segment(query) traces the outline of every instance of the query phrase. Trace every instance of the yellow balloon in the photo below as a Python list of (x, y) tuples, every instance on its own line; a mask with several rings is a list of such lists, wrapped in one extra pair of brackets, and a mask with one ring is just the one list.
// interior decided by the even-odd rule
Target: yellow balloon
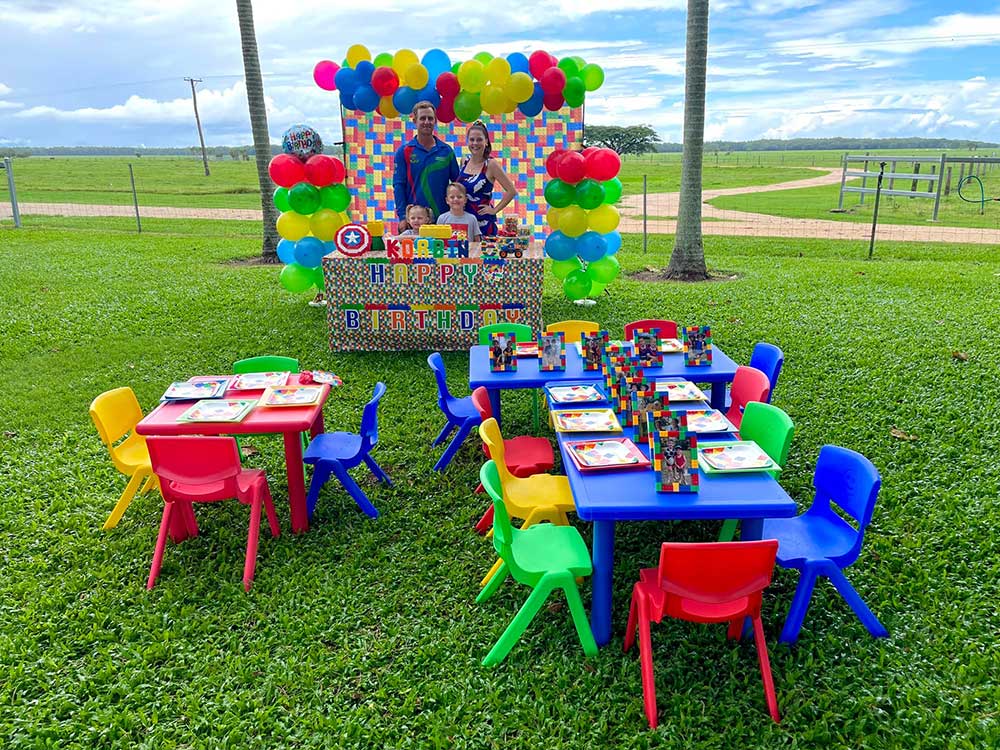
[(310, 228), (310, 221), (309, 217), (292, 211), (286, 211), (281, 214), (276, 223), (276, 228), (280, 236), (291, 241), (297, 241), (309, 234)]
[(477, 93), (483, 90), (486, 82), (486, 76), (485, 69), (482, 63), (477, 60), (469, 60), (462, 63), (459, 69), (457, 76), (462, 89), (471, 93)]
[(345, 223), (341, 220), (340, 213), (327, 208), (321, 208), (312, 215), (309, 224), (311, 232), (313, 235), (323, 241), (329, 241), (333, 240), (335, 233)]
[(550, 227), (554, 230), (558, 230), (560, 226), (561, 217), (564, 209), (554, 207), (550, 207), (546, 214), (546, 221), (549, 227)]
[(392, 67), (401, 79), (405, 80), (406, 73), (411, 66), (415, 64), (419, 64), (419, 59), (413, 51), (408, 49), (401, 49), (394, 54), (393, 58)]
[(346, 211), (342, 211), (337, 213), (340, 218), (341, 222), (341, 226), (352, 222), (349, 215)]
[(429, 73), (426, 67), (419, 63), (417, 63), (408, 67), (405, 77), (406, 85), (414, 89), (422, 89), (427, 85), (429, 78)]
[(400, 113), (398, 111), (395, 107), (391, 96), (382, 96), (380, 102), (378, 108), (384, 117), (398, 117)]
[(570, 237), (578, 237), (587, 231), (588, 227), (588, 222), (587, 211), (576, 205), (571, 205), (562, 209), (559, 222), (559, 229), (565, 234)]
[(346, 57), (349, 65), (352, 68), (356, 68), (360, 61), (371, 61), (371, 54), (367, 47), (361, 44), (355, 44), (348, 48)]
[(505, 113), (510, 114), (514, 112), (517, 108), (517, 103), (511, 98), (504, 93), (504, 106), (502, 110)]
[(606, 234), (615, 230), (619, 226), (620, 216), (618, 210), (612, 205), (604, 204), (590, 211), (588, 221), (590, 229), (600, 234)]
[(487, 84), (481, 93), (480, 98), (482, 109), (489, 114), (494, 115), (498, 115), (503, 112), (507, 99), (504, 94), (502, 88), (493, 84)]
[(511, 75), (508, 82), (504, 86), (504, 90), (507, 96), (516, 103), (522, 103), (530, 99), (534, 92), (534, 85), (531, 77), (527, 73), (517, 72)]
[(504, 57), (495, 57), (486, 64), (485, 68), (486, 74), (490, 82), (498, 86), (504, 86), (509, 80), (511, 76), (511, 68), (509, 63)]

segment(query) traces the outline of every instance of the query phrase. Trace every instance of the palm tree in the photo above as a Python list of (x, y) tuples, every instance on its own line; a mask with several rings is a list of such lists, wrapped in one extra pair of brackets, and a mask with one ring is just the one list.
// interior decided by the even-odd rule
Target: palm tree
[(675, 243), (666, 274), (667, 278), (681, 280), (703, 280), (708, 278), (702, 238), (702, 171), (708, 32), (709, 0), (688, 0), (685, 82), (685, 95), (682, 172)]
[(277, 212), (272, 199), (274, 187), (269, 177), (268, 166), (271, 156), (271, 149), (266, 110), (254, 25), (251, 0), (236, 0), (245, 73), (245, 80), (261, 198), (263, 218), (263, 234), (262, 257), (269, 262), (277, 262), (276, 248), (279, 238), (276, 230)]

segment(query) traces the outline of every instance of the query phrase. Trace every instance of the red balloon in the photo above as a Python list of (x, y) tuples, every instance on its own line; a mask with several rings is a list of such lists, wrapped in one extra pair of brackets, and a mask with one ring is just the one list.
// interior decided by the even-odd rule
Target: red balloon
[(565, 149), (557, 148), (546, 158), (546, 170), (550, 177), (554, 179), (558, 177), (558, 165), (561, 159), (568, 153)]
[(372, 73), (371, 80), (371, 87), (381, 96), (391, 96), (399, 87), (400, 82), (398, 74), (390, 67), (380, 67)]
[(558, 177), (565, 182), (571, 184), (575, 184), (581, 181), (586, 175), (586, 163), (582, 153), (571, 151), (564, 154), (563, 158), (558, 162)]
[(563, 95), (561, 90), (560, 90), (550, 94), (548, 93), (544, 94), (543, 101), (545, 109), (552, 111), (557, 111), (562, 108), (564, 101)]
[(317, 187), (321, 187), (342, 182), (346, 176), (346, 171), (342, 162), (337, 158), (322, 154), (316, 154), (308, 159), (305, 165), (305, 176), (307, 181)]
[(549, 52), (550, 63), (550, 67), (557, 67), (559, 62), (558, 58), (550, 53)]
[(461, 90), (461, 86), (457, 77), (453, 72), (448, 71), (439, 75), (436, 81), (436, 89), (442, 98), (449, 98), (453, 100)]
[(436, 111), (438, 121), (442, 123), (451, 123), (456, 117), (454, 109), (454, 99), (449, 97), (442, 97), (441, 101)]
[(620, 157), (614, 150), (607, 148), (598, 148), (585, 157), (587, 177), (602, 182), (612, 179), (618, 175), (621, 165)]
[(583, 149), (581, 153), (586, 157), (591, 153), (599, 149), (599, 147), (591, 146), (592, 147), (587, 147)]
[(300, 182), (305, 181), (305, 169), (302, 161), (293, 155), (284, 153), (274, 156), (269, 164), (269, 174), (273, 182), (281, 187), (290, 188)]
[(532, 53), (529, 59), (529, 70), (533, 77), (540, 81), (543, 73), (547, 70), (555, 65), (550, 55), (546, 51), (539, 50)]
[(539, 81), (542, 89), (545, 94), (554, 94), (558, 93), (561, 96), (567, 80), (564, 71), (557, 67), (551, 67), (544, 71)]

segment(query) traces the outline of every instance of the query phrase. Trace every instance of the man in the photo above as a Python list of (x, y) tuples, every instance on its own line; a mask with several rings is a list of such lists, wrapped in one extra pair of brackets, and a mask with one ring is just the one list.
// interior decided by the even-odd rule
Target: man
[(393, 183), (396, 214), (400, 222), (405, 221), (406, 207), (411, 204), (427, 206), (431, 210), (433, 220), (446, 211), (446, 191), (449, 184), (458, 178), (459, 170), (455, 154), (451, 147), (436, 137), (435, 132), (437, 122), (435, 106), (428, 101), (420, 101), (414, 106), (411, 117), (417, 128), (417, 136), (396, 150)]

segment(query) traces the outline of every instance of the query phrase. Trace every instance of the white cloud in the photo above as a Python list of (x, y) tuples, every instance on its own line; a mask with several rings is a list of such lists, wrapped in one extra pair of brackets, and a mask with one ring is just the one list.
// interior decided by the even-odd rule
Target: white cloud
[(0, 96), (5, 96), (11, 93), (12, 89), (8, 86), (1, 82), (0, 83)]

